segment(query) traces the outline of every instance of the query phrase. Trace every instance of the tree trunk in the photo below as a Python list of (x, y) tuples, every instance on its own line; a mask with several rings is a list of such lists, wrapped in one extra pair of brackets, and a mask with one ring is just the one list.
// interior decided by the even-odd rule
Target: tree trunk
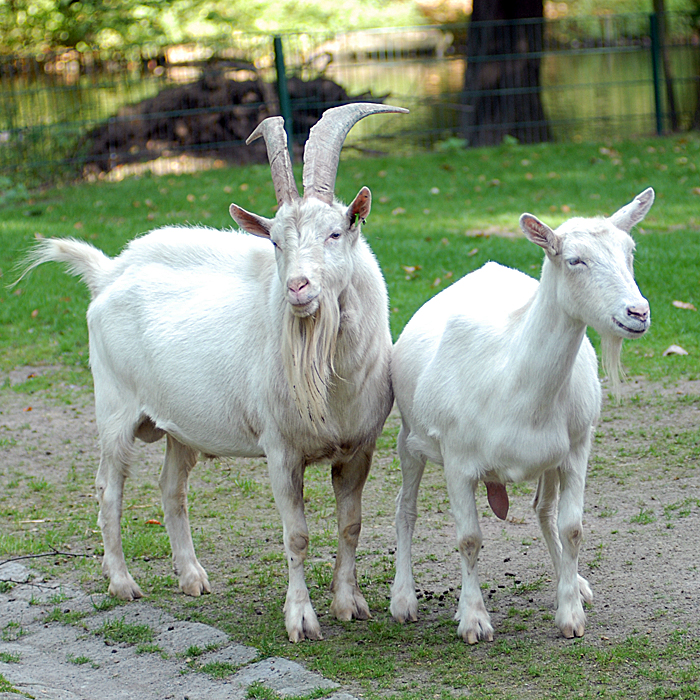
[(661, 48), (661, 54), (664, 73), (667, 104), (667, 111), (672, 132), (677, 132), (679, 127), (673, 82), (673, 71), (669, 51), (667, 45), (666, 15), (665, 6), (665, 0), (653, 0), (653, 7), (654, 11), (657, 16), (659, 37)]
[(507, 134), (524, 143), (533, 143), (551, 140), (550, 134), (541, 101), (540, 88), (540, 67), (544, 27), (542, 0), (474, 0), (467, 42), (467, 64), (462, 95), (462, 114), (459, 130), (470, 146), (494, 145), (501, 143)]

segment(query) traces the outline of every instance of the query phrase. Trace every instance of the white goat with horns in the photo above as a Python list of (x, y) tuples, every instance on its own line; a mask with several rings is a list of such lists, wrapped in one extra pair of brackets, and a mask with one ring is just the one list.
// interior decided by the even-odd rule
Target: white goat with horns
[(392, 588), (391, 613), (398, 622), (417, 619), (417, 600), (411, 566), (411, 542), (417, 515), (417, 494), (427, 459), (443, 465), (456, 529), (462, 572), (462, 587), (456, 617), (459, 635), (470, 644), (493, 638), (493, 629), (481, 595), (476, 564), (482, 541), (474, 493), (480, 480), (486, 483), (488, 500), (496, 516), (505, 520), (508, 509), (507, 483), (539, 479), (533, 505), (556, 572), (558, 608), (555, 621), (565, 638), (584, 635), (585, 619), (582, 601), (592, 601), (591, 588), (578, 572), (586, 473), (594, 423), (598, 420), (601, 398), (595, 353), (584, 332), (589, 324), (601, 334), (604, 360), (616, 388), (622, 339), (642, 336), (650, 326), (649, 304), (641, 295), (633, 277), (633, 241), (628, 231), (645, 217), (655, 198), (651, 187), (609, 218), (572, 218), (554, 231), (531, 214), (523, 214), (519, 222), (528, 239), (546, 250), (539, 283), (523, 273), (491, 263), (466, 276), (427, 302), (409, 321), (392, 352), (392, 383), (403, 421), (398, 440), (403, 482), (397, 501), (396, 525), (397, 531), (396, 576)]
[(289, 578), (285, 607), (286, 628), (291, 641), (323, 638), (302, 572), (309, 540), (303, 505), (303, 478), (306, 465), (323, 460), (332, 462), (332, 481), (337, 503), (339, 542), (333, 577), (332, 612), (341, 620), (369, 618), (369, 609), (356, 583), (355, 554), (361, 527), (361, 497), (375, 445), (393, 401), (389, 375), (390, 345), (387, 288), (376, 260), (359, 231), (372, 204), (370, 191), (364, 186), (348, 208), (334, 200), (334, 185), (341, 147), (351, 126), (367, 115), (408, 110), (377, 104), (356, 103), (328, 110), (312, 130), (305, 149), (303, 200), (296, 190), (282, 117), (267, 118), (248, 139), (265, 138), (279, 210), (271, 220), (231, 205), (231, 216), (248, 234), (197, 227), (164, 227), (133, 241), (113, 260), (87, 243), (64, 238), (41, 241), (31, 256), (30, 268), (49, 260), (67, 263), (71, 273), (82, 276), (93, 296), (87, 313), (101, 459), (96, 481), (104, 546), (103, 572), (110, 578), (109, 593), (127, 601), (143, 595), (128, 571), (122, 548), (120, 524), (124, 483), (132, 461), (135, 437), (148, 442), (168, 437), (160, 483), (166, 524), (181, 589), (194, 597), (211, 590), (207, 574), (195, 556), (187, 511), (188, 477), (200, 454), (216, 456), (267, 457), (272, 489), (282, 519)]

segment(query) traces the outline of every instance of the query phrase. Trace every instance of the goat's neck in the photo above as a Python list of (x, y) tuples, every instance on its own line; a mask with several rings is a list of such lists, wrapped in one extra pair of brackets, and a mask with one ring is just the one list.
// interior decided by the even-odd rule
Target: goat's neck
[(511, 367), (512, 375), (516, 382), (530, 387), (534, 403), (540, 407), (551, 405), (561, 390), (568, 382), (585, 334), (586, 325), (565, 313), (557, 299), (555, 273), (544, 265), (540, 284), (527, 310), (516, 322), (513, 337), (517, 348)]

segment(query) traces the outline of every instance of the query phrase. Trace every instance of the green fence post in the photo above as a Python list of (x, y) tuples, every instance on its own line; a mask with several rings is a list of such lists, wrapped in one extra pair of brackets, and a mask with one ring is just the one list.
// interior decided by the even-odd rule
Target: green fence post
[(658, 17), (656, 13), (650, 14), (651, 53), (653, 77), (654, 98), (655, 102), (656, 126), (657, 135), (663, 135), (663, 108), (661, 95), (660, 76), (660, 41)]
[(282, 45), (282, 41), (280, 36), (274, 36), (274, 48), (277, 79), (277, 87), (281, 116), (283, 117), (287, 134), (288, 146), (290, 157), (293, 162), (293, 153), (292, 142), (293, 128), (291, 104), (287, 85), (286, 70)]

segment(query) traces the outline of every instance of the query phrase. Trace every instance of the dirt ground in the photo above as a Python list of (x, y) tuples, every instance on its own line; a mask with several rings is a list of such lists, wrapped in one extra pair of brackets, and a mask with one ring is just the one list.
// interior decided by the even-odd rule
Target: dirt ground
[[(587, 636), (594, 640), (623, 639), (634, 632), (660, 637), (679, 629), (697, 630), (700, 625), (700, 583), (697, 534), (700, 530), (700, 380), (663, 385), (633, 379), (626, 385), (620, 406), (606, 399), (589, 464), (584, 527), (586, 532), (578, 570), (591, 583), (595, 601), (588, 611)], [(45, 391), (19, 393), (6, 386), (26, 382), (29, 375), (50, 371), (54, 368), (20, 368), (5, 378), (5, 388), (0, 391), (0, 475), (7, 523), (7, 484), (20, 473), (61, 486), (73, 469), (94, 471), (99, 454), (91, 395), (76, 387), (70, 404), (50, 398)], [(510, 486), (511, 506), (507, 522), (498, 521), (488, 510), (484, 489), (477, 494), (484, 539), (479, 568), (487, 606), (497, 635), (513, 605), (522, 605), (523, 597), (512, 592), (519, 586), (532, 590), (527, 602), (554, 610), (554, 589), (551, 564), (530, 506), (534, 485)], [(460, 585), (453, 527), (441, 470), (429, 464), (422, 486), (413, 556), (416, 582), (421, 592), (419, 611), (422, 620), (453, 616)], [(400, 481), (393, 441), (399, 418), (392, 413), (365, 492), (363, 528), (358, 572), (379, 558), (394, 558), (393, 500)], [(200, 552), (200, 559), (219, 589), (225, 586), (226, 571), (237, 553)], [(162, 455), (162, 444), (145, 446), (142, 453), (148, 472), (156, 475)], [(267, 480), (263, 462), (246, 471), (252, 479)], [(545, 640), (559, 637), (552, 621), (537, 633)], [(46, 526), (25, 517), (16, 527), (24, 531)], [(72, 495), (73, 499), (93, 499), (90, 491)], [(95, 526), (88, 549), (100, 542)], [(312, 551), (310, 565), (326, 554)], [(282, 531), (278, 520), (273, 519), (271, 532)], [(270, 549), (277, 549), (279, 537), (275, 536)], [(327, 610), (319, 611), (322, 625)], [(193, 529), (203, 526), (193, 518)], [(329, 520), (334, 521), (331, 503)]]

